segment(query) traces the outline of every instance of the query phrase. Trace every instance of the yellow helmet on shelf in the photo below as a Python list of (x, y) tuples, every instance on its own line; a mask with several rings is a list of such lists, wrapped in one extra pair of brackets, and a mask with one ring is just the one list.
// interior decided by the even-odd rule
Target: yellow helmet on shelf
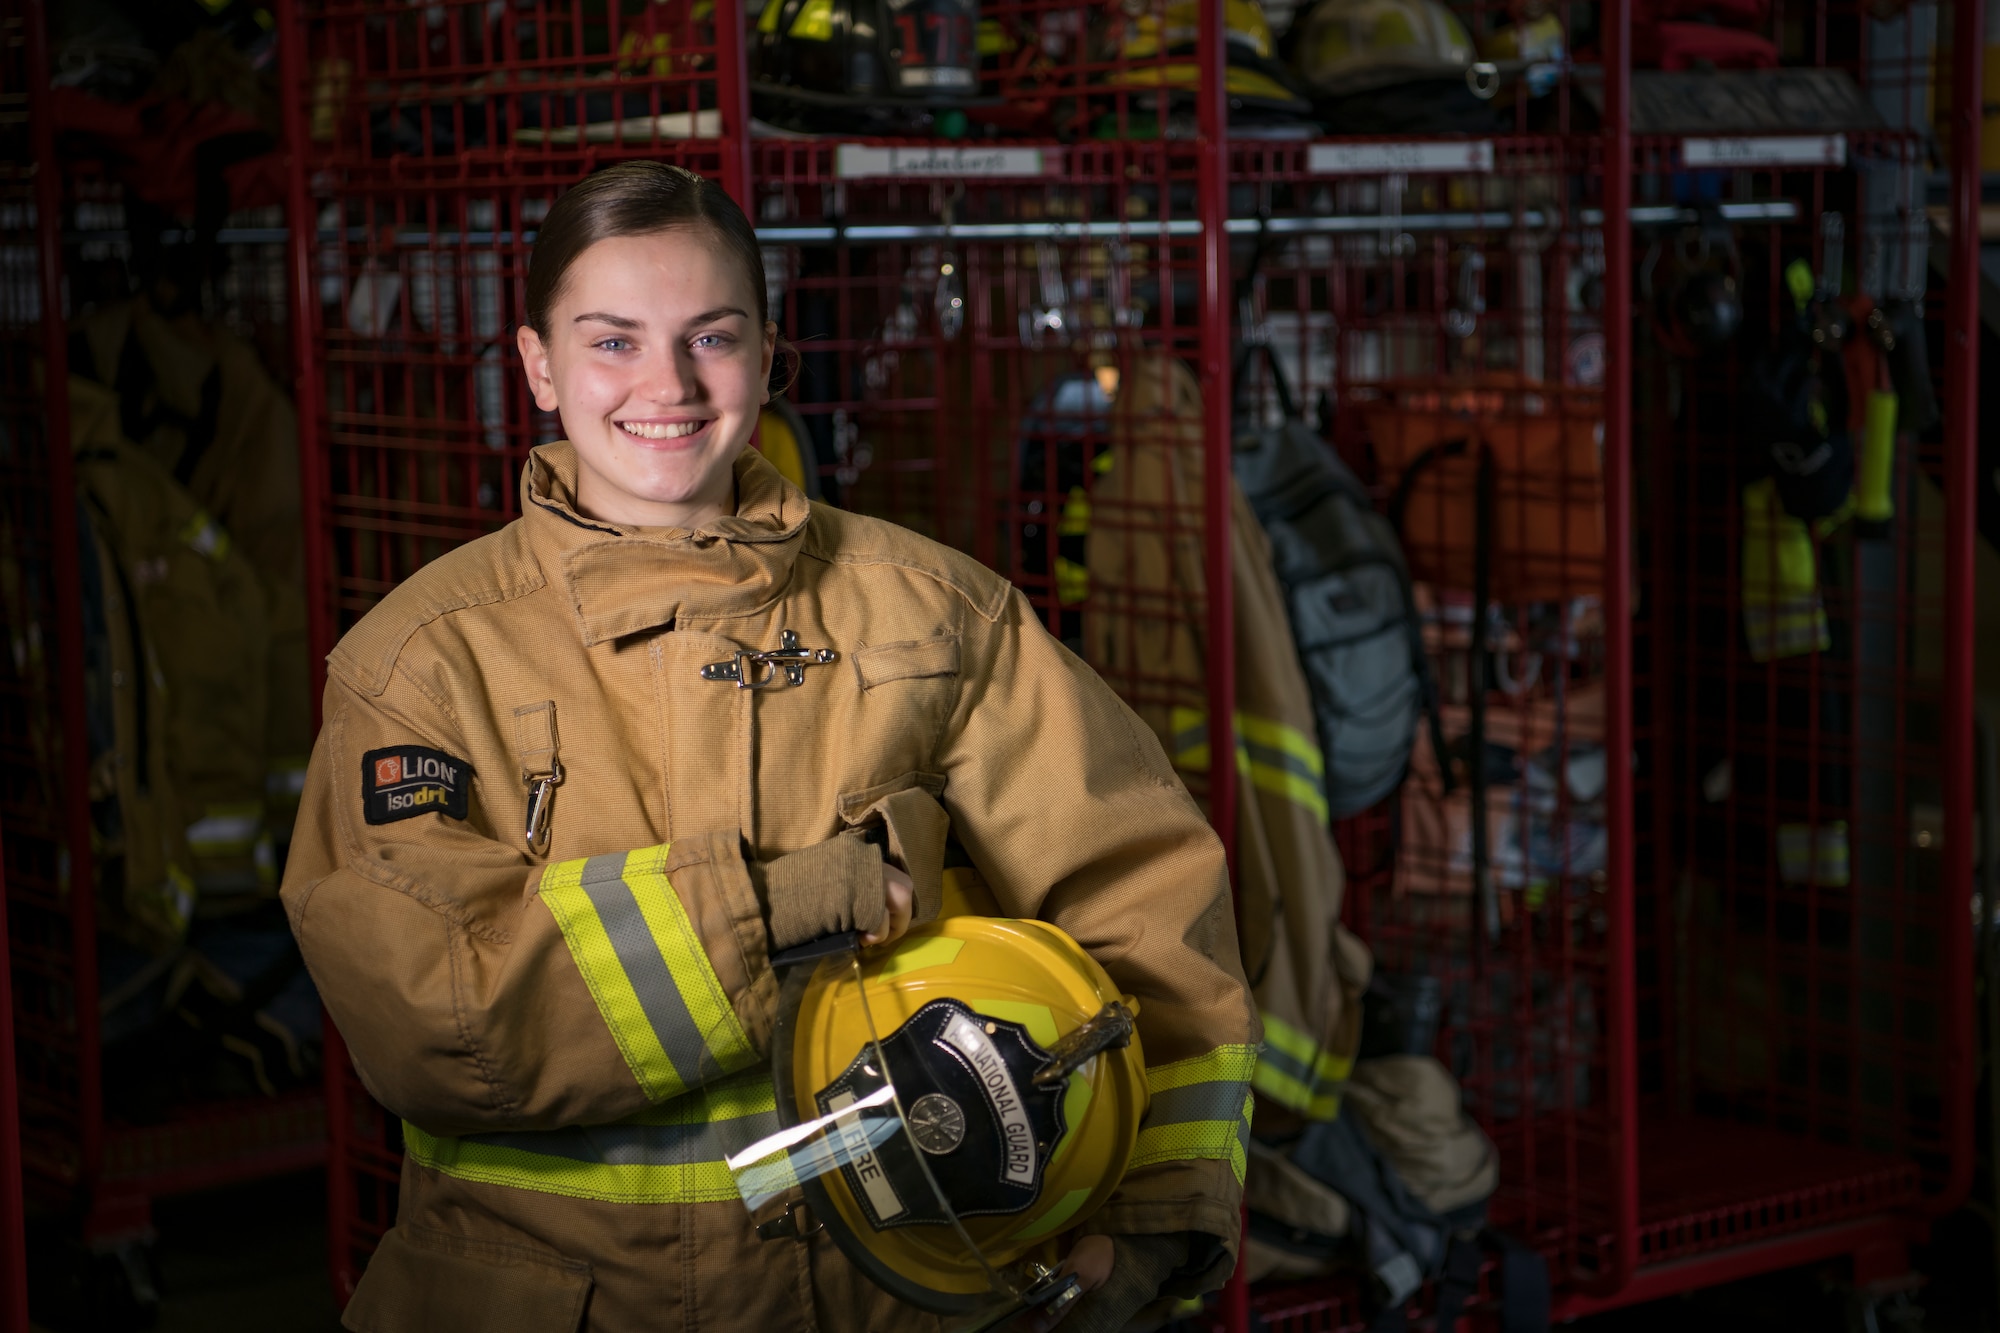
[(1316, 94), (1341, 96), (1417, 79), (1463, 75), (1476, 59), (1473, 42), (1463, 23), (1439, 0), (1320, 0), (1302, 17), (1293, 56), (1298, 75)]
[(1057, 1258), (1056, 1238), (1101, 1207), (1122, 1179), (1148, 1102), (1143, 1059), (1132, 1021), (1138, 1003), (1120, 994), (1100, 965), (1062, 930), (1039, 921), (955, 915), (916, 929), (887, 950), (840, 954), (791, 969), (784, 983), (772, 1054), (779, 1120), (788, 1127), (822, 1127), (804, 1149), (794, 1129), (787, 1174), (803, 1187), (809, 1207), (855, 1265), (897, 1298), (940, 1314), (972, 1314), (1032, 1284)]
[[(1199, 28), (1198, 0), (1141, 0), (1138, 4), (1111, 11), (1116, 55), (1122, 65), (1107, 75), (1106, 86), (1124, 89), (1160, 88), (1191, 92), (1199, 81), (1194, 56)], [(1276, 42), (1259, 0), (1224, 0), (1226, 54), (1225, 88), (1230, 97), (1302, 114), (1308, 107), (1287, 84), (1287, 72), (1277, 59)]]

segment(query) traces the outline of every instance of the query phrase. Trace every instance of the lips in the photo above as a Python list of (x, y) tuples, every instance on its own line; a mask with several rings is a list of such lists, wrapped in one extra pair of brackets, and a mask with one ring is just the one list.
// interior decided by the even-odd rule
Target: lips
[(709, 419), (666, 422), (642, 421), (623, 421), (614, 423), (622, 432), (634, 439), (649, 442), (662, 442), (683, 439), (699, 434), (712, 423)]

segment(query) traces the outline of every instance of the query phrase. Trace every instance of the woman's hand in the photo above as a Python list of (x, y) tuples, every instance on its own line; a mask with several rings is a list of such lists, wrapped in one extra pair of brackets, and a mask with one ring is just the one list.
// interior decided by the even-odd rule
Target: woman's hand
[(886, 919), (881, 929), (861, 935), (861, 943), (868, 946), (893, 943), (904, 935), (909, 928), (913, 911), (914, 889), (911, 877), (903, 870), (885, 862), (882, 867)]
[[(1100, 1287), (1108, 1280), (1113, 1269), (1116, 1253), (1112, 1238), (1102, 1235), (1091, 1235), (1079, 1238), (1059, 1270), (1063, 1274), (1073, 1274), (1077, 1277), (1082, 1294), (1086, 1295)], [(1026, 1333), (1046, 1333), (1059, 1326), (1076, 1302), (1054, 1317), (1045, 1314), (1024, 1319), (1022, 1324)]]

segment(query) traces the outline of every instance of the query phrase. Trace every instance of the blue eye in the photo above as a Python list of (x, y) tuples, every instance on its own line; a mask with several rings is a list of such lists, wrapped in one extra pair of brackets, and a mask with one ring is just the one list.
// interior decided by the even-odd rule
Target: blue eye
[(629, 341), (621, 338), (607, 338), (598, 341), (592, 345), (597, 349), (614, 352), (628, 350), (630, 346)]
[(717, 333), (711, 333), (698, 336), (694, 341), (695, 346), (721, 347), (733, 341), (728, 335)]

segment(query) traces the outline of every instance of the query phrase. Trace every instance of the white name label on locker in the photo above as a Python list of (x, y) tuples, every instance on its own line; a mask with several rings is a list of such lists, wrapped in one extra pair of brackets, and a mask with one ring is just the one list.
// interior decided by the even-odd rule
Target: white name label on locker
[(840, 144), (836, 154), (836, 175), (843, 179), (868, 178), (898, 178), (975, 179), (1039, 177), (1046, 173), (1045, 150), (1031, 147), (921, 148), (876, 147), (857, 144)]
[(1308, 170), (1315, 174), (1373, 174), (1399, 172), (1488, 172), (1494, 167), (1494, 146), (1490, 140), (1430, 142), (1323, 143), (1309, 146)]
[(1716, 138), (1687, 138), (1682, 141), (1682, 160), (1685, 167), (1772, 166), (1842, 167), (1846, 162), (1846, 142), (1844, 134), (1815, 136)]

